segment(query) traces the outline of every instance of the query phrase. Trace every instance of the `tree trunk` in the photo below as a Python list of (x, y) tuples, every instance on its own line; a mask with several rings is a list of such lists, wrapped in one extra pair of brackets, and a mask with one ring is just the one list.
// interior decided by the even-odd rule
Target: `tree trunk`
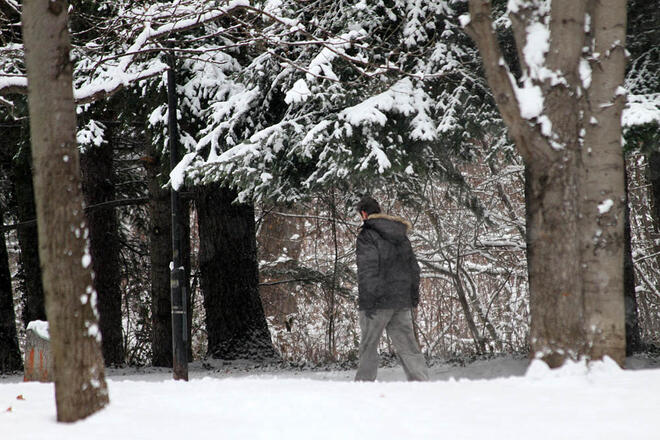
[(197, 199), (200, 245), (199, 261), (201, 276), (200, 284), (204, 297), (208, 338), (208, 354), (214, 358), (231, 359), (266, 359), (278, 356), (272, 345), (271, 339), (258, 290), (258, 271), (256, 247), (254, 210), (251, 204), (231, 204), (236, 197), (235, 191), (213, 185), (200, 190)]
[(582, 312), (580, 255), (577, 240), (578, 231), (576, 205), (565, 200), (576, 200), (577, 182), (573, 173), (564, 172), (564, 167), (576, 167), (575, 155), (567, 151), (553, 162), (546, 165), (536, 163), (526, 166), (527, 192), (527, 253), (530, 299), (530, 346), (532, 355), (543, 359), (552, 367), (560, 366), (568, 356), (575, 357), (584, 350), (583, 316)]
[(144, 162), (148, 164), (147, 169), (149, 196), (150, 230), (151, 287), (152, 337), (152, 362), (153, 366), (172, 367), (173, 362), (172, 343), (170, 274), (170, 263), (172, 259), (171, 220), (171, 210), (170, 191), (162, 188), (162, 181), (160, 163), (161, 154), (155, 147), (149, 143), (148, 157), (155, 159)]
[[(25, 326), (32, 321), (39, 320), (46, 321), (46, 314), (42, 281), (41, 267), (39, 257), (39, 247), (36, 221), (34, 225), (27, 225), (17, 229), (17, 235), (20, 249), (19, 262), (24, 290), (22, 320)], [(28, 141), (16, 156), (13, 168), (13, 184), (16, 197), (18, 218), (19, 222), (33, 221), (36, 217), (34, 191), (32, 179), (31, 150)]]
[(629, 179), (627, 173), (625, 173), (625, 192), (626, 196), (625, 200), (624, 223), (624, 284), (625, 310), (626, 355), (629, 356), (642, 349), (641, 335), (639, 325), (637, 297), (635, 286), (634, 264), (632, 253), (632, 239), (630, 219), (630, 204), (628, 186)]
[(581, 195), (580, 206), (580, 231), (582, 243), (582, 254), (585, 324), (589, 344), (586, 354), (592, 359), (600, 359), (605, 356), (610, 356), (622, 366), (625, 359), (625, 312), (623, 287), (625, 203), (624, 168), (622, 144), (621, 114), (625, 103), (625, 96), (619, 91), (623, 84), (626, 63), (624, 49), (626, 22), (626, 0), (618, 0), (601, 3), (596, 0), (589, 0), (587, 11), (591, 18), (590, 31), (586, 33), (584, 47), (590, 47), (591, 85), (585, 88), (580, 108), (584, 111), (582, 129), (584, 133), (580, 182)]
[[(4, 233), (0, 235), (0, 373), (4, 374), (20, 370), (23, 368), (16, 330), (16, 318), (14, 306), (11, 279), (8, 256)], [(4, 207), (0, 206), (0, 224), (4, 224), (2, 212)]]
[(39, 239), (39, 248), (54, 364), (55, 390), (58, 422), (72, 422), (82, 419), (104, 407), (109, 401), (106, 386), (96, 303), (97, 298), (93, 285), (87, 225), (83, 209), (79, 157), (76, 141), (76, 122), (72, 83), (72, 66), (69, 55), (70, 41), (67, 26), (68, 2), (61, 0), (28, 0), (23, 3), (23, 31), (29, 90), (28, 98), (34, 171), (34, 183)]
[[(122, 331), (122, 321), (120, 279), (118, 223), (116, 212), (113, 207), (103, 209), (95, 208), (87, 211), (89, 227), (90, 250), (94, 272), (94, 287), (98, 294), (98, 307), (100, 315), (100, 329), (103, 336), (102, 348), (106, 365), (119, 365), (124, 363), (124, 355)], [(83, 192), (87, 206), (115, 200), (115, 193), (113, 171), (113, 149), (111, 143), (107, 142), (101, 145), (88, 148), (81, 156), (81, 167), (83, 178)]]
[[(296, 269), (296, 263), (300, 257), (304, 222), (295, 217), (296, 212), (283, 206), (277, 206), (273, 208), (291, 216), (277, 213), (267, 213), (262, 219), (257, 238), (259, 252), (258, 259), (270, 262), (276, 262), (269, 270), (260, 272), (261, 280), (260, 295), (266, 316), (273, 316), (276, 322), (291, 329), (289, 316), (297, 311), (297, 304), (290, 285), (276, 283), (291, 277)], [(282, 254), (286, 256), (288, 260), (281, 262), (277, 261)]]
[(179, 226), (181, 234), (181, 260), (184, 268), (183, 279), (184, 285), (186, 289), (186, 302), (187, 308), (186, 313), (188, 338), (187, 351), (188, 361), (193, 362), (192, 342), (193, 302), (191, 283), (191, 228), (190, 224), (191, 204), (190, 200), (186, 200), (180, 199), (181, 218), (181, 222)]
[[(623, 289), (623, 169), (620, 119), (623, 102), (619, 87), (623, 84), (623, 42), (625, 38), (625, 0), (576, 2), (569, 0), (553, 0), (550, 11), (545, 11), (538, 2), (513, 2), (508, 5), (523, 75), (519, 85), (510, 74), (492, 26), (490, 0), (469, 0), (470, 20), (467, 29), (476, 42), (483, 59), (486, 75), (503, 118), (527, 167), (528, 179), (528, 255), (529, 269), (532, 355), (543, 358), (550, 366), (559, 366), (568, 358), (599, 359), (607, 355), (622, 364), (625, 356)], [(534, 38), (547, 37), (547, 51), (542, 44), (527, 45), (528, 34), (536, 31)]]

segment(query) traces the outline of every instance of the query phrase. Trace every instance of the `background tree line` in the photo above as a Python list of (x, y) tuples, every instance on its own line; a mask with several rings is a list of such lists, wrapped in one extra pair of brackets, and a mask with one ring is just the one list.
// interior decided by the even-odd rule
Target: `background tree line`
[[(212, 357), (324, 362), (355, 358), (357, 346), (353, 244), (358, 223), (352, 207), (360, 192), (372, 192), (388, 210), (411, 218), (415, 227), (412, 239), (423, 269), (422, 300), (417, 316), (420, 344), (429, 357), (527, 351), (530, 343), (526, 208), (525, 164), (509, 139), (484, 75), (477, 49), (457, 22), (468, 6), (459, 2), (351, 4), (331, 2), (240, 4), (186, 2), (129, 4), (74, 1), (70, 19), (82, 178), (106, 365), (141, 364), (171, 366), (170, 280), (171, 228), (169, 189), (170, 177), (163, 51), (176, 51), (181, 135), (186, 175), (179, 183), (189, 214), (181, 227), (190, 238), (184, 263), (189, 295), (190, 359)], [(2, 2), (2, 205), (6, 258), (0, 246), (2, 331), (0, 358), (4, 372), (22, 367), (17, 343), (28, 321), (46, 318), (39, 261), (27, 107), (21, 76), (24, 72), (19, 2)], [(626, 293), (628, 350), (650, 350), (659, 342), (657, 234), (659, 230), (657, 121), (624, 113), (630, 248)], [(628, 2), (628, 65), (626, 80), (630, 103), (657, 109), (657, 11), (647, 1)], [(523, 74), (503, 2), (493, 2), (499, 42), (515, 77)]]

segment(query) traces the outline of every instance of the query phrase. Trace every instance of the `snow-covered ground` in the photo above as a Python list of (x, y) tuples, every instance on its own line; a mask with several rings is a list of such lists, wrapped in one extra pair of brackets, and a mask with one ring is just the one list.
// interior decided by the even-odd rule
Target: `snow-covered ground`
[(163, 369), (116, 369), (107, 371), (111, 403), (107, 408), (83, 421), (73, 424), (58, 424), (55, 420), (54, 389), (53, 384), (23, 383), (20, 376), (0, 377), (0, 438), (10, 440), (33, 439), (44, 440), (223, 439), (278, 439), (297, 440), (320, 439), (346, 440), (391, 439), (634, 439), (660, 439), (660, 359), (628, 358), (625, 371), (609, 360), (588, 366), (578, 363), (551, 371), (543, 363), (511, 358), (501, 358), (459, 366), (441, 363), (432, 366), (430, 383), (406, 383), (400, 367), (381, 368), (377, 383), (355, 383), (351, 381), (354, 371), (334, 371), (284, 370), (277, 368), (251, 368), (239, 364), (191, 365), (190, 382), (172, 381), (170, 371)]

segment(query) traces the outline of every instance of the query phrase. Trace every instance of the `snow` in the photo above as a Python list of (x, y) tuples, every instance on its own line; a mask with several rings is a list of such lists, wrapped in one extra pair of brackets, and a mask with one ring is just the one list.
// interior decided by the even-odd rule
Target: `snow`
[(31, 330), (35, 332), (40, 338), (50, 340), (49, 331), (49, 326), (47, 321), (36, 320), (34, 321), (30, 321), (27, 326), (26, 330)]
[(311, 92), (308, 87), (304, 79), (299, 79), (294, 83), (293, 88), (286, 92), (285, 101), (287, 104), (304, 102), (311, 96)]
[(2, 75), (4, 76), (0, 76), (0, 90), (5, 88), (16, 87), (22, 88), (27, 86), (27, 78), (24, 76), (6, 76)]
[(309, 82), (313, 81), (318, 77), (324, 77), (334, 81), (340, 80), (332, 70), (332, 61), (345, 52), (342, 51), (351, 47), (353, 40), (357, 40), (364, 37), (365, 31), (361, 29), (359, 30), (353, 30), (347, 33), (341, 35), (337, 38), (330, 39), (321, 50), (317, 56), (311, 61), (307, 69), (306, 77)]
[(460, 26), (464, 28), (470, 24), (471, 20), (471, 15), (468, 13), (460, 15), (459, 18), (459, 20)]
[(660, 123), (660, 93), (654, 93), (656, 94), (642, 95), (628, 95), (626, 107), (624, 109), (622, 115), (622, 124), (624, 127), (628, 127), (650, 123)]
[(83, 268), (87, 268), (90, 266), (92, 259), (91, 261), (91, 256), (89, 253), (85, 253), (82, 258), (81, 261), (82, 266)]
[[(543, 23), (536, 22), (529, 25), (526, 29), (526, 43), (523, 52), (524, 58), (533, 74), (538, 69), (542, 67), (545, 62), (545, 54), (549, 51), (550, 45), (549, 41), (550, 37), (550, 28)], [(532, 74), (533, 78), (539, 76)]]
[(185, 179), (185, 171), (195, 158), (196, 158), (197, 154), (196, 152), (186, 154), (170, 173), (170, 179), (172, 187), (177, 192), (183, 184)]
[(132, 438), (144, 440), (165, 440), (185, 438), (264, 439), (482, 439), (645, 439), (656, 438), (660, 423), (657, 417), (660, 406), (656, 391), (660, 388), (660, 369), (622, 370), (611, 360), (592, 364), (574, 363), (557, 370), (550, 370), (538, 360), (528, 367), (525, 359), (501, 358), (473, 363), (463, 367), (441, 364), (431, 367), (431, 383), (406, 383), (400, 367), (381, 368), (377, 383), (356, 383), (351, 381), (354, 371), (254, 371), (250, 374), (223, 366), (209, 370), (192, 364), (189, 382), (173, 381), (168, 370), (151, 369), (141, 373), (121, 369), (108, 371), (110, 406), (87, 419), (73, 424), (58, 424), (55, 420), (54, 384), (23, 382), (18, 376), (0, 380), (0, 422), (4, 438), (15, 440), (42, 438), (74, 440)]
[(609, 212), (612, 207), (613, 207), (614, 203), (612, 199), (607, 199), (598, 205), (598, 210), (601, 215), (606, 213)]
[(520, 9), (523, 4), (523, 0), (508, 0), (507, 7), (507, 11), (510, 13), (518, 13)]
[(521, 116), (526, 119), (532, 119), (541, 115), (544, 103), (543, 93), (540, 87), (536, 85), (532, 85), (531, 81), (528, 80), (522, 88), (515, 85), (515, 81), (512, 82), (520, 110)]
[(408, 77), (398, 81), (385, 91), (369, 98), (354, 106), (346, 108), (339, 113), (339, 119), (344, 120), (354, 126), (358, 126), (362, 124), (377, 124), (383, 126), (388, 122), (387, 112), (394, 112), (408, 116), (416, 114), (411, 123), (411, 138), (418, 140), (432, 140), (436, 138), (436, 128), (433, 121), (429, 115), (431, 99), (420, 87), (416, 87)]
[(385, 170), (391, 167), (391, 163), (387, 157), (386, 153), (381, 149), (379, 143), (371, 138), (367, 143), (367, 148), (371, 151), (362, 161), (359, 165), (360, 170), (363, 170), (367, 168), (371, 160), (375, 158), (378, 168), (378, 172), (382, 174)]
[(586, 59), (581, 59), (579, 65), (579, 73), (582, 83), (584, 89), (588, 89), (590, 87), (592, 78), (592, 71), (589, 63)]

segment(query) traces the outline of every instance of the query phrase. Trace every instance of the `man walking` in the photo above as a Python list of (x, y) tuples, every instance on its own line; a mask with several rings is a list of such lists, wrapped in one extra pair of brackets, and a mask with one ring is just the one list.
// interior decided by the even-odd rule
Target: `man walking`
[(409, 381), (428, 381), (428, 372), (424, 357), (418, 346), (414, 335), (411, 309), (419, 304), (419, 267), (407, 235), (411, 225), (407, 220), (382, 214), (378, 202), (369, 196), (364, 196), (356, 207), (364, 222), (358, 235), (356, 247), (357, 259), (361, 340), (359, 354), (359, 364), (355, 381), (374, 381), (377, 375), (378, 359), (377, 349), (384, 329), (386, 329)]

